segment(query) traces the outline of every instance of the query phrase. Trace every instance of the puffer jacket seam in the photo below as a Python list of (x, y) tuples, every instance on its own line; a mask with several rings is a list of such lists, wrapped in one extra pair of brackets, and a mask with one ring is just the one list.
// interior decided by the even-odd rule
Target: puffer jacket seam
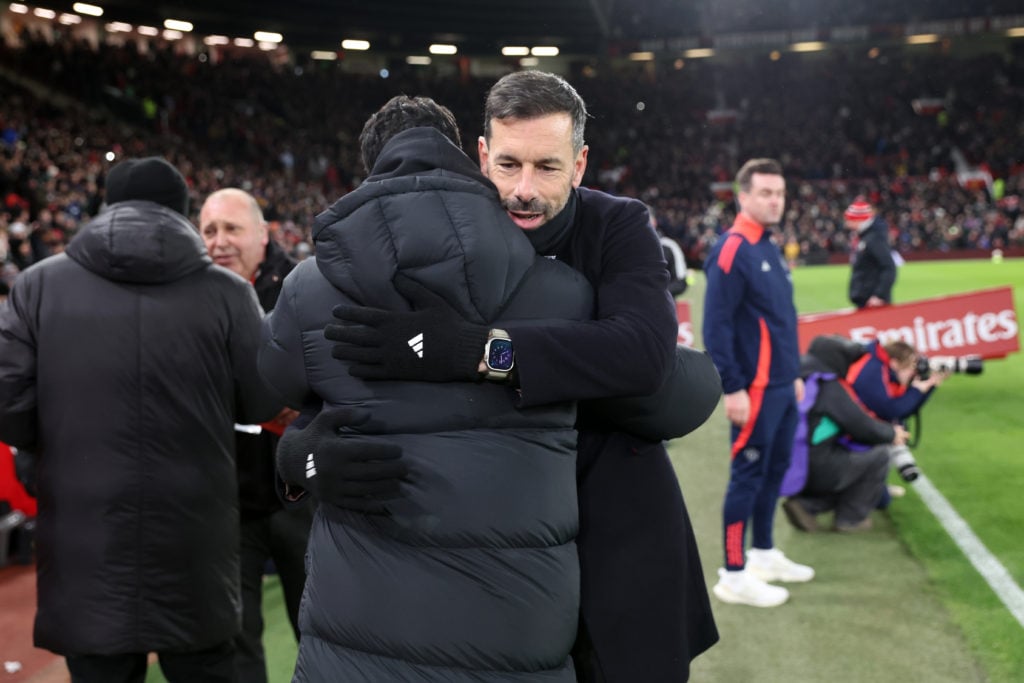
[[(449, 202), (448, 193), (457, 190), (442, 189), (436, 193), (438, 197), (454, 236), (460, 247), (463, 278), (466, 288), (475, 310), (479, 319), (485, 320), (475, 293), (475, 289), (469, 286), (469, 275), (467, 269), (467, 251), (461, 235), (458, 229), (454, 218), (449, 208)], [(505, 306), (509, 300), (507, 297)]]
[(347, 527), (357, 533), (387, 538), (406, 547), (427, 551), (436, 550), (446, 552), (459, 552), (486, 551), (515, 552), (524, 550), (535, 551), (543, 551), (557, 549), (575, 545), (578, 534), (578, 526), (568, 532), (568, 536), (564, 541), (560, 538), (551, 543), (532, 545), (525, 544), (513, 545), (508, 543), (498, 544), (493, 541), (483, 544), (473, 544), (453, 545), (434, 542), (418, 542), (392, 534), (384, 534), (369, 524), (362, 524), (360, 518), (353, 516), (351, 512), (326, 502), (320, 503), (324, 515), (331, 522)]
[(551, 671), (556, 671), (562, 667), (551, 669), (536, 669), (532, 670), (522, 669), (495, 669), (452, 666), (422, 662), (417, 660), (370, 651), (325, 639), (307, 631), (301, 634), (303, 639), (317, 640), (323, 643), (329, 648), (336, 648), (363, 655), (417, 666), (434, 670), (477, 673), (486, 674), (533, 674)]

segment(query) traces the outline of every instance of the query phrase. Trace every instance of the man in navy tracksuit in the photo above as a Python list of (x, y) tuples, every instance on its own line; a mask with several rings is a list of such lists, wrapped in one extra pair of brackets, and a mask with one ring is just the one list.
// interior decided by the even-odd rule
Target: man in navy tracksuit
[[(771, 585), (767, 581), (804, 582), (815, 576), (812, 568), (789, 561), (773, 544), (772, 528), (781, 481), (788, 466), (798, 417), (797, 405), (801, 392), (796, 313), (789, 270), (770, 237), (769, 228), (780, 223), (785, 204), (785, 183), (779, 163), (770, 159), (751, 159), (737, 173), (739, 212), (733, 227), (720, 238), (704, 262), (707, 281), (703, 331), (705, 344), (722, 377), (726, 414), (731, 424), (732, 459), (731, 472), (723, 509), (724, 524), (725, 568), (712, 592), (724, 602), (766, 607), (782, 604), (789, 596), (787, 589)], [(745, 562), (744, 548), (748, 520), (752, 521), (752, 548)]]

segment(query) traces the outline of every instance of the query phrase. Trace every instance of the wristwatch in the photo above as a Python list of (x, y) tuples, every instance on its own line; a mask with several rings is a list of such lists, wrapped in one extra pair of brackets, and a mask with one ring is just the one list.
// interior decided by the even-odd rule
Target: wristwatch
[(512, 342), (507, 332), (500, 329), (490, 329), (484, 349), (484, 362), (487, 369), (485, 375), (486, 379), (491, 380), (503, 381), (507, 379), (514, 366), (514, 354)]

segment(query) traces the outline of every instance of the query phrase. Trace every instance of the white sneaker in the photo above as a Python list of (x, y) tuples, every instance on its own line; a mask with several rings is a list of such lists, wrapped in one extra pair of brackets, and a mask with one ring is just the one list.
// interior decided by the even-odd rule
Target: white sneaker
[(767, 550), (752, 548), (748, 551), (746, 562), (746, 568), (758, 578), (766, 582), (774, 581), (789, 582), (807, 582), (814, 578), (815, 572), (810, 566), (802, 565), (789, 560), (778, 548), (772, 548)]
[(787, 601), (789, 594), (787, 589), (766, 583), (746, 570), (729, 572), (721, 567), (718, 571), (720, 579), (713, 588), (713, 592), (718, 599), (724, 602), (734, 604), (741, 604), (759, 607), (772, 607), (780, 605)]

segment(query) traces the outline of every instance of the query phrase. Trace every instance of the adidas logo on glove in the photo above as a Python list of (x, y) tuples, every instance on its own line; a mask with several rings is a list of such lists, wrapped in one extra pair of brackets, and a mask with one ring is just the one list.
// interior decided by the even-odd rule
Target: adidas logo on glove
[(305, 468), (306, 474), (306, 478), (309, 479), (317, 475), (314, 459), (314, 455), (311, 451), (307, 456)]
[(420, 333), (408, 340), (408, 344), (419, 358), (423, 358), (423, 343), (424, 337), (422, 333)]

